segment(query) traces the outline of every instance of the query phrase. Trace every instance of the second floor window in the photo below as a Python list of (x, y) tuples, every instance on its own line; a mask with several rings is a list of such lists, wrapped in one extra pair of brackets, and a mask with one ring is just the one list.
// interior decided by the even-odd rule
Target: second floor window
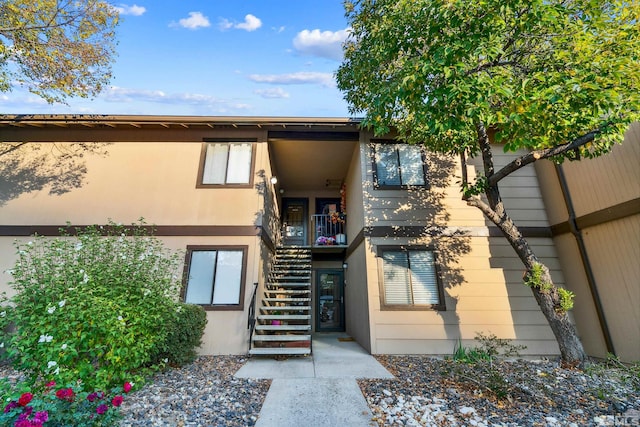
[(199, 184), (204, 186), (211, 185), (251, 185), (253, 144), (249, 142), (246, 143), (206, 143), (203, 155), (200, 180)]
[(373, 163), (374, 181), (377, 188), (404, 188), (410, 186), (427, 186), (426, 168), (424, 155), (420, 146), (403, 144), (373, 144)]

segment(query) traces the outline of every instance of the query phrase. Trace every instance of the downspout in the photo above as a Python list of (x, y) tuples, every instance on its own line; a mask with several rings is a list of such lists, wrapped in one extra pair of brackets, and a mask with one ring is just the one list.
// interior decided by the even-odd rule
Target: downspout
[(572, 201), (567, 181), (561, 165), (555, 164), (556, 171), (565, 203), (568, 211), (568, 222), (571, 233), (573, 234), (577, 244), (592, 298), (608, 352), (615, 355), (615, 351), (609, 328), (607, 323), (592, 267), (588, 256), (581, 229), (578, 226), (574, 207)]

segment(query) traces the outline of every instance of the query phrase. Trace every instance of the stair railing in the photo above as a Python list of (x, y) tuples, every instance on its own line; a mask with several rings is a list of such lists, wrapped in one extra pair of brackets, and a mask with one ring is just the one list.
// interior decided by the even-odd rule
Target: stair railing
[(248, 311), (248, 318), (249, 340), (249, 349), (251, 349), (252, 340), (252, 336), (255, 329), (256, 319), (256, 300), (258, 285), (255, 281), (251, 300)]

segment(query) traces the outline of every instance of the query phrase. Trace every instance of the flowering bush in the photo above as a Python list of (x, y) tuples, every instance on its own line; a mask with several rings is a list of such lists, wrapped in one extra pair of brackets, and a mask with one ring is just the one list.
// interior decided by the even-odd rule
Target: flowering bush
[(0, 425), (18, 427), (65, 426), (110, 426), (117, 425), (118, 420), (122, 418), (119, 408), (123, 401), (122, 393), (128, 393), (132, 387), (131, 383), (125, 382), (123, 387), (112, 388), (109, 393), (97, 392), (85, 392), (80, 385), (55, 389), (55, 382), (48, 382), (43, 388), (35, 393), (20, 391), (26, 384), (11, 387), (6, 381), (0, 385), (0, 390), (6, 398), (2, 403), (0, 415)]
[(336, 240), (332, 237), (319, 236), (315, 243), (318, 245), (334, 245), (336, 244)]
[[(13, 279), (11, 285), (17, 293), (0, 308), (0, 341), (15, 368), (25, 373), (30, 382), (55, 380), (59, 384), (72, 384), (81, 379), (83, 387), (106, 390), (130, 377), (139, 382), (148, 369), (153, 368), (151, 357), (167, 337), (167, 326), (175, 321), (180, 282), (181, 257), (176, 253), (167, 251), (159, 240), (149, 235), (142, 223), (127, 228), (112, 223), (103, 227), (91, 227), (78, 231), (78, 237), (46, 238), (37, 237), (25, 244), (17, 244), (18, 258), (12, 271)], [(63, 399), (73, 400), (73, 395), (66, 395)], [(6, 329), (10, 321), (14, 330)]]

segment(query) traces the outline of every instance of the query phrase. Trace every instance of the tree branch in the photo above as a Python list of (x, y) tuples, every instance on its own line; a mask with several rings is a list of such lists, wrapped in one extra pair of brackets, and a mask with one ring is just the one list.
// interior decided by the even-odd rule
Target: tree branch
[(545, 149), (532, 151), (514, 160), (500, 169), (500, 170), (488, 177), (488, 185), (491, 186), (495, 185), (503, 178), (523, 167), (538, 160), (556, 156), (580, 147), (594, 140), (596, 135), (600, 133), (601, 129), (597, 129), (586, 134), (568, 143), (561, 145)]

